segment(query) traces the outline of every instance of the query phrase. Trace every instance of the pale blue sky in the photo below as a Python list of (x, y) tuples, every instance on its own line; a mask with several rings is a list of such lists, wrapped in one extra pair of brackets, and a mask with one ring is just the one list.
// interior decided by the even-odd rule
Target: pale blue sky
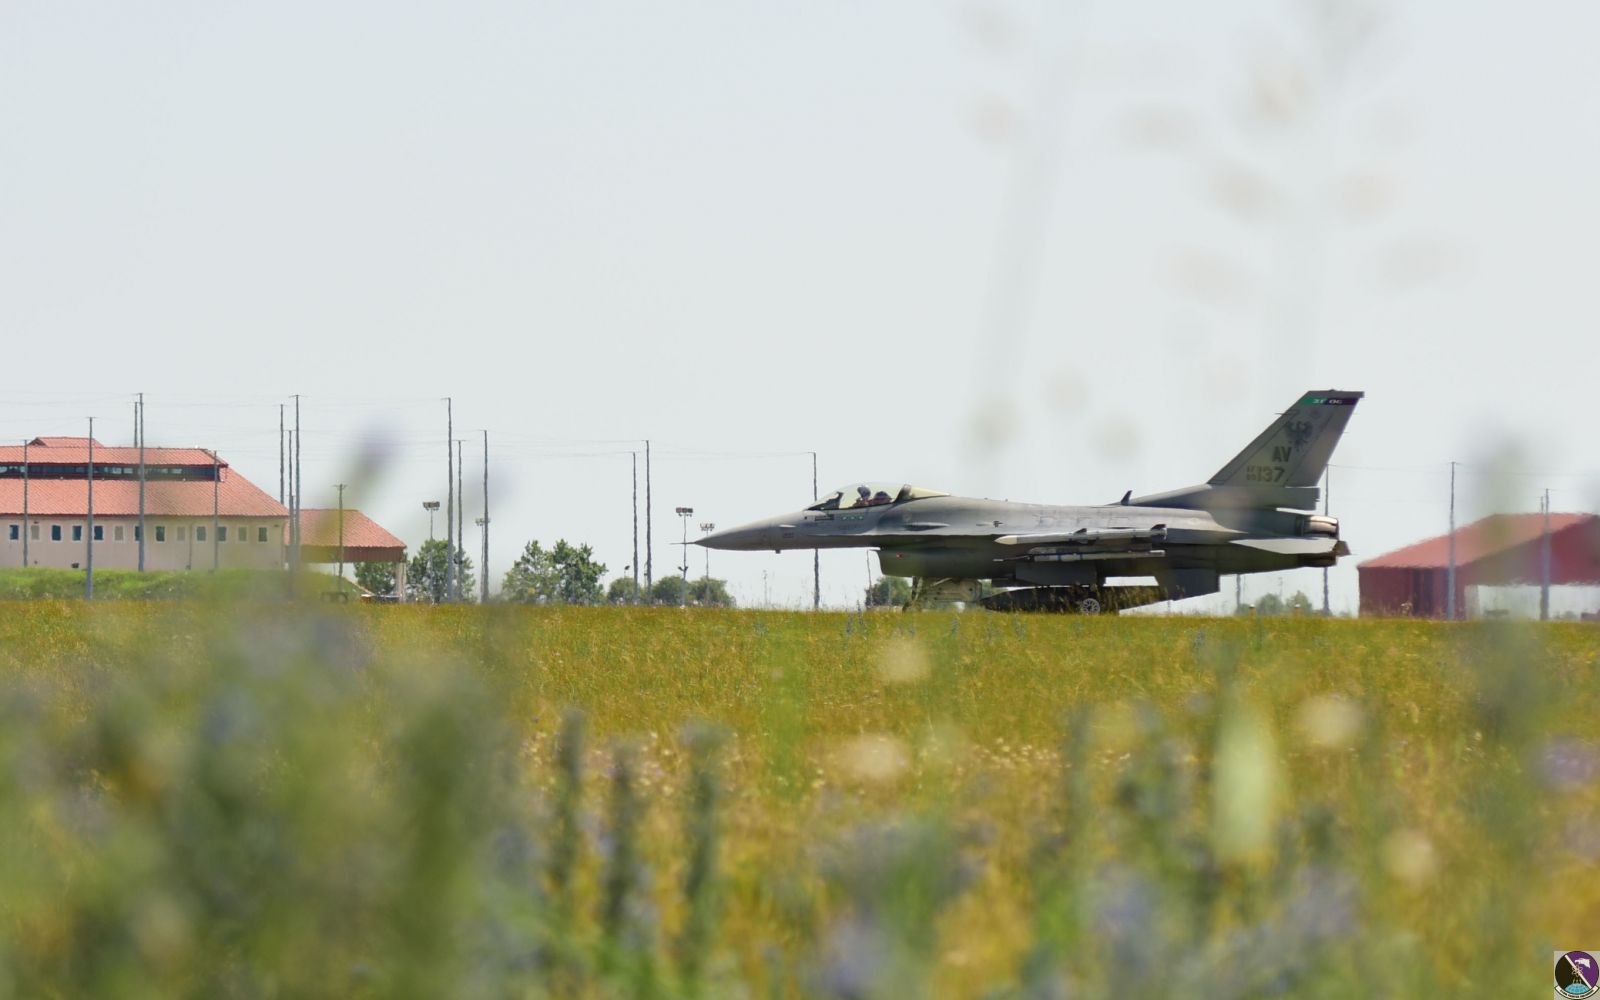
[[(966, 493), (1055, 502), (1097, 502), (1204, 480), (1304, 387), (1367, 390), (1335, 469), (1334, 508), (1359, 559), (1444, 529), (1446, 461), (1481, 462), (1514, 443), (1525, 462), (1497, 505), (1478, 471), (1463, 473), (1463, 510), (1526, 509), (1548, 484), (1558, 509), (1596, 509), (1600, 482), (1600, 469), (1593, 442), (1597, 318), (1592, 246), (1600, 229), (1600, 67), (1591, 54), (1600, 14), (1584, 3), (1379, 5), (1377, 29), (1334, 74), (1322, 56), (1341, 29), (1309, 29), (1300, 4), (809, 3), (115, 4), (12, 1), (0, 6), (0, 333), (14, 390), (0, 393), (0, 436), (74, 432), (94, 412), (112, 443), (128, 437), (130, 394), (147, 392), (151, 442), (215, 446), (255, 480), (276, 490), (276, 400), (305, 393), (307, 484), (345, 479), (364, 439), (381, 434), (392, 462), (355, 500), (414, 543), (427, 532), (419, 501), (442, 493), (442, 395), (455, 396), (458, 428), (489, 428), (496, 461), (495, 576), (527, 538), (589, 540), (615, 573), (629, 561), (628, 463), (625, 444), (560, 443), (656, 438), (656, 575), (677, 564), (675, 505), (727, 525), (795, 506), (809, 495), (809, 459), (703, 454), (820, 451), (823, 488), (854, 479), (902, 479)], [(713, 556), (741, 598), (808, 599), (810, 554)], [(825, 559), (826, 598), (854, 602), (867, 573), (856, 553)], [(1335, 572), (1335, 606), (1354, 606), (1354, 558)], [(1260, 109), (1309, 108), (1289, 125), (1264, 124)], [(998, 398), (999, 438), (975, 430)], [(1303, 570), (1285, 588), (1320, 589), (1320, 575)]]

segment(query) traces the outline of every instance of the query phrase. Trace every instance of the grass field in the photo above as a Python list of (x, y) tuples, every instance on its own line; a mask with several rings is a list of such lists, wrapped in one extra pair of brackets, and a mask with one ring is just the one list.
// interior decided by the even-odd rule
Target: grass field
[(599, 608), (537, 609), (61, 602), (0, 605), (0, 989), (18, 996), (634, 996), (1047, 997), (1145, 995), (1346, 997), (1531, 995), (1545, 987), (1551, 949), (1596, 944), (1600, 891), (1592, 876), (1600, 844), (1600, 628), (1576, 625), (1467, 625), (1303, 619), (1048, 618), (986, 614), (808, 614)]
[[(232, 568), (209, 572), (100, 569), (95, 572), (95, 600), (223, 600), (272, 599), (284, 596), (287, 586), (283, 572)], [(35, 567), (24, 568), (0, 567), (0, 601), (35, 600), (72, 600), (84, 597), (86, 573), (82, 570)], [(342, 590), (355, 596), (360, 592), (353, 584), (330, 573), (302, 572), (298, 584), (303, 594), (314, 595)]]

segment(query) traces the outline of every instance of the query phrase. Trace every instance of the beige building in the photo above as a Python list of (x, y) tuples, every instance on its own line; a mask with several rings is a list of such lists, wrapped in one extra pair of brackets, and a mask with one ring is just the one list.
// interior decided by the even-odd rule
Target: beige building
[[(92, 537), (95, 568), (138, 568), (140, 489), (138, 448), (104, 447), (86, 438), (37, 438), (23, 446), (0, 447), (0, 565), (81, 568), (87, 564)], [(234, 471), (214, 453), (203, 449), (146, 447), (144, 455), (145, 566), (154, 570), (229, 568), (280, 569), (285, 565), (287, 508)], [(90, 469), (93, 479), (93, 528), (89, 525)]]

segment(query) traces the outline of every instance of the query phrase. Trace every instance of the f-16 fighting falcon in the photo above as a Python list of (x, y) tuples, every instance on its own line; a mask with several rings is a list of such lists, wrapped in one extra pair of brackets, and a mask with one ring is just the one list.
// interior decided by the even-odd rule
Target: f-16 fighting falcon
[[(1130, 490), (1118, 503), (1096, 506), (1056, 506), (958, 497), (910, 485), (858, 484), (838, 490), (806, 509), (710, 534), (697, 543), (714, 549), (751, 550), (875, 547), (884, 574), (914, 578), (912, 605), (935, 601), (980, 602), (989, 609), (1058, 611), (1091, 614), (1218, 592), (1220, 575), (1330, 566), (1350, 550), (1340, 538), (1337, 519), (1313, 513), (1321, 494), (1317, 484), (1363, 392), (1309, 391), (1204, 484), (1134, 498)], [(1158, 586), (1116, 586), (1108, 580), (1153, 576)], [(984, 597), (984, 580), (998, 589)]]

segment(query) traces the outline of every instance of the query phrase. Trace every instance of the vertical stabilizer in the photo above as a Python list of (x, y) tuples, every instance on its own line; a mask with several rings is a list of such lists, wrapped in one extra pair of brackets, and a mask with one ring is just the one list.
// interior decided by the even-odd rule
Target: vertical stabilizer
[(1333, 451), (1363, 392), (1327, 390), (1307, 392), (1292, 406), (1208, 481), (1210, 486), (1279, 487), (1316, 487), (1320, 481)]

